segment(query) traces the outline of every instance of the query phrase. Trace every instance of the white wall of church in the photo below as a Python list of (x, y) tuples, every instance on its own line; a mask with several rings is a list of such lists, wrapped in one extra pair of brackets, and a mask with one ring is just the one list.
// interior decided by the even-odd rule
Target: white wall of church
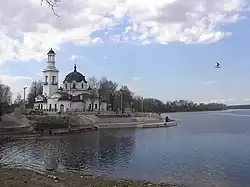
[(34, 109), (41, 109), (40, 106), (41, 105), (43, 104), (40, 103), (34, 103)]
[(42, 108), (47, 110), (48, 108), (47, 107), (47, 103), (43, 103), (42, 106)]
[(45, 110), (47, 110), (47, 103), (34, 103), (34, 109)]
[[(99, 109), (99, 100), (95, 100), (93, 103), (93, 107), (94, 111), (98, 111)], [(100, 111), (106, 111), (107, 107), (107, 106), (106, 102), (102, 102), (100, 106)], [(86, 109), (87, 111), (92, 104), (91, 100), (89, 99), (87, 100), (86, 101)]]
[(47, 102), (47, 109), (51, 111), (58, 111), (58, 100), (56, 99), (48, 99)]
[[(78, 102), (62, 101), (55, 99), (48, 99), (47, 103), (35, 103), (34, 106), (35, 109), (39, 109), (48, 110), (52, 112), (59, 112), (61, 107), (63, 108), (63, 112), (65, 112), (68, 110), (66, 109), (71, 110), (88, 111), (90, 106), (90, 109), (92, 109), (92, 103), (90, 99), (86, 100), (84, 101), (86, 102)], [(93, 104), (93, 109), (94, 111), (98, 111), (99, 109), (99, 100), (95, 100)], [(100, 106), (100, 111), (106, 111), (107, 109), (107, 104), (106, 102), (102, 102)]]
[(58, 90), (58, 77), (59, 79), (58, 74), (60, 74), (56, 71), (46, 71), (42, 73), (44, 74), (43, 77), (43, 83), (46, 83), (43, 86), (43, 95), (48, 96), (49, 96), (57, 92)]
[(76, 110), (84, 111), (82, 110), (84, 109), (85, 111), (85, 103), (83, 102), (72, 102), (71, 105), (71, 109)]
[(70, 101), (58, 101), (58, 111), (60, 111), (60, 107), (63, 106), (63, 109), (65, 113), (66, 111), (66, 110), (70, 108)]
[(89, 99), (85, 101), (86, 105), (86, 110), (88, 110), (89, 109), (91, 104), (91, 100)]
[(47, 97), (50, 91), (49, 90), (49, 86), (47, 85), (43, 85), (43, 94), (46, 98)]

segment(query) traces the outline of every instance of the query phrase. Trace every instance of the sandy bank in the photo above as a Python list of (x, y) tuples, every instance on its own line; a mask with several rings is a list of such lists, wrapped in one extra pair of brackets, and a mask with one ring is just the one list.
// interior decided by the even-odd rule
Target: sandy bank
[(46, 186), (53, 187), (126, 187), (146, 187), (150, 186), (151, 187), (181, 187), (181, 185), (165, 184), (154, 184), (147, 182), (143, 181), (121, 180), (119, 181), (103, 179), (98, 177), (98, 178), (91, 176), (82, 176), (78, 173), (57, 173), (56, 175), (57, 179), (56, 180), (51, 177), (34, 172), (29, 170), (13, 169), (8, 169), (0, 168), (0, 186), (3, 187), (42, 187)]

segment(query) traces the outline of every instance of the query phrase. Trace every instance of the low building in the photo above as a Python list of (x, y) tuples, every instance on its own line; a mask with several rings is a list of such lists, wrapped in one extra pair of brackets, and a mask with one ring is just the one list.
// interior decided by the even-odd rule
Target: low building
[(54, 112), (64, 112), (68, 110), (89, 111), (107, 111), (107, 103), (98, 96), (98, 93), (95, 93), (89, 85), (84, 75), (77, 71), (76, 65), (74, 66), (74, 70), (67, 75), (66, 76), (61, 87), (59, 89), (59, 71), (55, 65), (55, 52), (51, 49), (48, 53), (48, 59), (46, 68), (43, 71), (43, 95), (38, 95), (35, 99), (34, 108), (37, 109)]

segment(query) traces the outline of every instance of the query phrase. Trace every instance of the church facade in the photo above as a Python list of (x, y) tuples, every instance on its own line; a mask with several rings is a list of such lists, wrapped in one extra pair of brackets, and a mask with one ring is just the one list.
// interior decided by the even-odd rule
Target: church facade
[(99, 97), (97, 93), (94, 94), (92, 89), (88, 83), (84, 75), (77, 71), (76, 65), (74, 66), (74, 70), (67, 75), (64, 80), (61, 87), (59, 87), (59, 71), (56, 67), (56, 61), (55, 56), (56, 56), (55, 52), (51, 49), (47, 54), (48, 56), (47, 65), (43, 72), (43, 91), (42, 95), (38, 95), (35, 99), (34, 108), (37, 109), (53, 112), (65, 112), (69, 110), (82, 111), (107, 111), (107, 103)]

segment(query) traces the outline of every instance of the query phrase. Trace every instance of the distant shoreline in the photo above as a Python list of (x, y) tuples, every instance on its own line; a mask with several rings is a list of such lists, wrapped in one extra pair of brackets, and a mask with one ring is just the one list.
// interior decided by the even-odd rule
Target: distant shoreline
[(202, 112), (217, 111), (225, 111), (229, 109), (218, 109), (216, 110), (187, 110), (173, 111), (165, 111), (161, 113), (174, 113), (189, 112)]
[(227, 105), (227, 109), (250, 109), (250, 105), (229, 105), (228, 107)]

